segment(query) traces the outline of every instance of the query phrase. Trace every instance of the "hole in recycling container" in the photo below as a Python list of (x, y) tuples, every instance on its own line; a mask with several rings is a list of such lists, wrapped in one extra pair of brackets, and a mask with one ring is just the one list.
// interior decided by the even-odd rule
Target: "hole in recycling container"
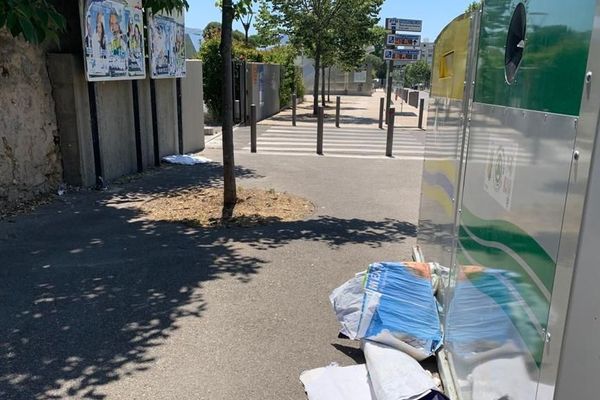
[(506, 42), (505, 57), (505, 79), (508, 84), (513, 84), (521, 64), (526, 43), (526, 36), (527, 22), (526, 9), (524, 3), (519, 3), (516, 7), (509, 26)]

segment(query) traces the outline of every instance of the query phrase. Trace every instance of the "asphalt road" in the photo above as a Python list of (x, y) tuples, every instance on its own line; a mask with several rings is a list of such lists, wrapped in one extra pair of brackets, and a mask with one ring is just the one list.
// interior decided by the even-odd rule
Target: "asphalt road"
[[(190, 167), (166, 167), (125, 184), (113, 185), (108, 192), (72, 192), (28, 215), (0, 222), (0, 399), (257, 399), (306, 399), (298, 378), (301, 371), (337, 362), (344, 366), (362, 361), (357, 344), (337, 338), (338, 326), (328, 301), (330, 291), (375, 261), (409, 259), (415, 240), (422, 162), (417, 160), (339, 158), (308, 156), (253, 155), (239, 150), (248, 144), (249, 132), (244, 128), (236, 132), (239, 185), (285, 191), (306, 197), (316, 204), (317, 212), (306, 221), (246, 229), (193, 230), (179, 225), (146, 221), (139, 212), (119, 206), (134, 198), (146, 198), (193, 185), (210, 185), (218, 182), (221, 172), (219, 164)], [(218, 162), (221, 156), (216, 140), (203, 154)]]

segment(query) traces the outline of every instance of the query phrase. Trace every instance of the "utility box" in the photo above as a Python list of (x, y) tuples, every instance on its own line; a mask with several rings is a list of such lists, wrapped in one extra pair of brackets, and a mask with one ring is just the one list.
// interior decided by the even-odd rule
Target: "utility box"
[(595, 0), (531, 0), (524, 2), (509, 0), (487, 0), (480, 12), (463, 15), (451, 22), (436, 39), (429, 107), (422, 195), (416, 258), (439, 265), (445, 275), (439, 297), (443, 307), (444, 347), (440, 355), (442, 375), (452, 397), (465, 400), (598, 398), (595, 380), (600, 374), (600, 294), (596, 287), (600, 282), (600, 169), (597, 134), (600, 111), (600, 30), (593, 20), (600, 18), (600, 3)]

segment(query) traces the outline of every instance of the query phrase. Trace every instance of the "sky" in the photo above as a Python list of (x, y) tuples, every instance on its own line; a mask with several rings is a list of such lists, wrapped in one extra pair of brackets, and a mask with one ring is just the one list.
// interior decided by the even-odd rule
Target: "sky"
[[(391, 17), (411, 19), (419, 19), (423, 20), (423, 30), (422, 35), (423, 39), (428, 39), (434, 41), (441, 30), (454, 18), (462, 13), (473, 0), (386, 0), (383, 6), (380, 16), (382, 26), (386, 17)], [(215, 7), (215, 0), (188, 0), (190, 7), (186, 16), (186, 26), (193, 28), (204, 28), (210, 21), (221, 21), (220, 9)], [(240, 23), (234, 23), (234, 29), (244, 31)]]

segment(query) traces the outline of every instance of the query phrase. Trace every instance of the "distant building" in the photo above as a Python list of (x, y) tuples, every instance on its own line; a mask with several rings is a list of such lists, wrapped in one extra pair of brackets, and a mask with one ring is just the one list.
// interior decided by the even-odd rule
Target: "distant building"
[(185, 30), (186, 58), (195, 58), (200, 50), (202, 39), (202, 29), (197, 29), (186, 27)]
[(428, 65), (432, 66), (433, 62), (434, 48), (434, 43), (432, 42), (427, 42), (425, 41), (421, 43), (421, 52), (420, 59), (426, 61)]

